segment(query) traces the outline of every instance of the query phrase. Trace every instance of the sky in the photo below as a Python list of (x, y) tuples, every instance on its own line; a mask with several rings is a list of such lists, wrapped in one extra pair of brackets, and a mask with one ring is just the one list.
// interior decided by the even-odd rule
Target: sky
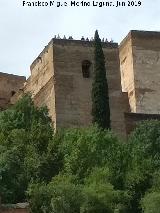
[[(109, 40), (113, 39), (116, 42), (120, 43), (130, 30), (145, 30), (160, 31), (160, 0), (141, 0), (141, 6), (139, 7), (103, 7), (101, 8), (92, 6), (93, 1), (90, 0), (91, 5), (90, 7), (71, 7), (70, 4), (71, 0), (66, 0), (68, 7), (58, 7), (54, 6), (50, 7), (31, 7), (23, 6), (23, 0), (0, 0), (0, 72), (9, 73), (29, 77), (30, 73), (30, 65), (48, 43), (54, 36), (59, 34), (63, 38), (64, 34), (67, 37), (71, 36), (75, 39), (81, 39), (82, 36), (90, 38), (95, 36), (94, 35), (95, 30), (98, 29), (101, 38), (106, 38)], [(58, 0), (63, 4), (65, 0)], [(117, 0), (112, 0), (116, 5)], [(137, 0), (132, 1), (137, 5)], [(95, 2), (100, 2), (100, 0), (95, 0)], [(128, 0), (123, 0), (127, 4)], [(28, 0), (28, 2), (34, 2), (29, 0)]]

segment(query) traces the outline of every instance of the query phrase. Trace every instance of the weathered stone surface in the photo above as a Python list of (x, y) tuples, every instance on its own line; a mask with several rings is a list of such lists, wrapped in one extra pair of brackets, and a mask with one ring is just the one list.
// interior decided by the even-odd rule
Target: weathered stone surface
[[(53, 47), (54, 55), (53, 59), (54, 63), (54, 74), (56, 82), (55, 87), (56, 119), (57, 127), (66, 127), (87, 126), (92, 123), (91, 109), (92, 105), (91, 96), (92, 81), (94, 61), (94, 49), (92, 43), (89, 42), (84, 45), (81, 43), (73, 41), (69, 41), (64, 44), (58, 43), (53, 43)], [(103, 49), (106, 60), (106, 64), (107, 76), (109, 88), (109, 93), (111, 112), (111, 124), (114, 131), (121, 135), (125, 135), (124, 114), (124, 107), (123, 96), (121, 90), (120, 78), (119, 63), (119, 53), (116, 44), (108, 46), (104, 46)], [(90, 78), (83, 78), (82, 71), (82, 60), (89, 60), (91, 63), (90, 71), (91, 73)]]
[(133, 59), (132, 44), (131, 35), (129, 32), (129, 34), (120, 45), (119, 50), (120, 54), (120, 62), (121, 80), (122, 90), (123, 92), (127, 92), (128, 94), (129, 103), (131, 112), (136, 112), (136, 101), (135, 90), (134, 73), (133, 63)]
[(127, 135), (128, 135), (136, 128), (139, 123), (139, 122), (143, 121), (152, 120), (159, 120), (160, 122), (160, 114), (147, 114), (141, 113), (143, 114), (139, 113), (125, 113), (125, 119), (126, 129)]
[(29, 204), (27, 203), (17, 203), (19, 204), (15, 204), (1, 205), (0, 208), (0, 213), (29, 213)]
[[(45, 105), (48, 107), (55, 129), (62, 127), (72, 127), (87, 126), (92, 123), (91, 108), (92, 108), (91, 93), (94, 62), (94, 51), (93, 42), (72, 40), (52, 39), (32, 64), (31, 67), (31, 75), (23, 88), (17, 92), (13, 97), (10, 97), (11, 85), (7, 91), (8, 96), (6, 95), (5, 85), (0, 86), (0, 104), (6, 107), (10, 99), (13, 105), (25, 92), (30, 92), (36, 105), (41, 106)], [(160, 76), (160, 33), (156, 32), (132, 31), (128, 35), (122, 42), (119, 49), (117, 43), (103, 43), (103, 49), (106, 61), (106, 66), (109, 91), (109, 97), (111, 113), (111, 124), (112, 128), (117, 134), (124, 135), (126, 131), (125, 122), (129, 125), (124, 116), (124, 112), (127, 112), (143, 114), (160, 114), (160, 88), (159, 84)], [(90, 71), (90, 78), (84, 78), (82, 72), (82, 63), (85, 59), (91, 62)], [(17, 90), (21, 86), (17, 84)], [(131, 119), (128, 121), (132, 123)]]
[(9, 105), (10, 103), (10, 99), (19, 89), (23, 87), (24, 83), (26, 80), (26, 78), (22, 76), (18, 76), (10, 74), (2, 73), (0, 73), (0, 110), (6, 109)]
[[(31, 67), (31, 75), (23, 89), (12, 98), (12, 103), (15, 103), (18, 98), (21, 97), (23, 93), (30, 92), (34, 100), (35, 104), (39, 106), (46, 105), (53, 121), (55, 129), (62, 127), (72, 127), (87, 126), (92, 123), (91, 108), (92, 107), (91, 94), (93, 72), (94, 60), (94, 53), (93, 42), (86, 42), (71, 40), (61, 40), (53, 39), (32, 64)], [(111, 126), (116, 133), (125, 136), (125, 129), (124, 116), (125, 104), (124, 97), (121, 90), (120, 78), (118, 45), (114, 43), (103, 43), (103, 48), (106, 61), (106, 66), (109, 89), (110, 106), (111, 110)], [(91, 62), (90, 73), (90, 78), (84, 78), (82, 72), (82, 63), (85, 59)]]
[(160, 33), (158, 32), (135, 31), (131, 31), (121, 44), (120, 47), (120, 55), (121, 71), (122, 87), (123, 91), (128, 92), (129, 101), (131, 110), (131, 112), (137, 113), (154, 114), (160, 114), (160, 82), (159, 84), (160, 78)]

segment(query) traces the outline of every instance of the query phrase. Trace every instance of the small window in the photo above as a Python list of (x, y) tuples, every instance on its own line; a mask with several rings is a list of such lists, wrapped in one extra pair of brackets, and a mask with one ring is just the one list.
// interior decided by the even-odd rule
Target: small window
[(87, 60), (84, 60), (82, 63), (82, 73), (84, 78), (89, 78), (90, 76), (90, 72), (91, 62)]
[(15, 96), (13, 95), (17, 92), (14, 91), (11, 91), (11, 96)]

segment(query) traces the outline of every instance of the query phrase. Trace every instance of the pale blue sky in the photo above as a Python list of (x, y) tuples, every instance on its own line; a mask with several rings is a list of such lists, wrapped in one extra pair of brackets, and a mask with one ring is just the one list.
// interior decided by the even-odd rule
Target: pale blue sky
[(22, 6), (22, 0), (0, 0), (0, 71), (10, 73), (29, 76), (30, 72), (30, 65), (32, 62), (38, 55), (44, 47), (51, 39), (56, 34), (60, 34), (61, 38), (64, 35), (68, 36), (72, 35), (74, 39), (79, 39), (83, 36), (89, 38), (94, 36), (94, 31), (98, 29), (101, 38), (106, 37), (110, 40), (112, 37), (115, 42), (120, 42), (128, 33), (131, 29), (136, 30), (149, 30), (160, 31), (160, 0), (142, 0), (142, 6), (137, 8), (131, 8), (127, 7), (123, 8), (109, 8), (77, 7), (79, 8), (72, 7), (58, 8), (54, 7), (46, 8), (26, 8)]

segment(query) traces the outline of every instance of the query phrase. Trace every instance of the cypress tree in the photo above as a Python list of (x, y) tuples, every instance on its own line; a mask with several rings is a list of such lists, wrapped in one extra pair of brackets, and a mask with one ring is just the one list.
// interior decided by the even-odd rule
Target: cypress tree
[(101, 40), (99, 37), (98, 31), (96, 29), (95, 33), (94, 42), (94, 70), (92, 88), (92, 109), (93, 123), (95, 123), (100, 127), (104, 129), (106, 129), (104, 128), (110, 129), (110, 113), (109, 102), (108, 87), (106, 75), (105, 60), (105, 59), (102, 47)]

